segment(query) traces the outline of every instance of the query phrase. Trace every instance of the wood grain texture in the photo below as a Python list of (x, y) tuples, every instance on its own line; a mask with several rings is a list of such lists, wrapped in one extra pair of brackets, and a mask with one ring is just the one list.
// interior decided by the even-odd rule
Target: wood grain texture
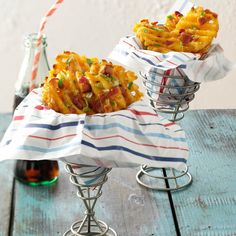
[(186, 116), (182, 122), (182, 125), (186, 133), (190, 147), (191, 155), (189, 160), (190, 170), (193, 177), (193, 184), (187, 190), (173, 193), (172, 196), (174, 203), (180, 229), (182, 236), (231, 236), (236, 235), (236, 144), (236, 110), (203, 110), (187, 112)]
[[(188, 189), (172, 194), (180, 229), (182, 236), (229, 235), (236, 235), (236, 179), (235, 175), (236, 163), (236, 110), (209, 110), (205, 111), (191, 111), (187, 113), (182, 125), (186, 132), (191, 152), (189, 163), (190, 171), (193, 176), (193, 183)], [(166, 193), (155, 192), (139, 187), (135, 181), (136, 169), (113, 169), (109, 176), (109, 180), (104, 187), (104, 193), (97, 206), (97, 217), (111, 225), (121, 236), (143, 236), (176, 235), (168, 199)], [(15, 215), (13, 227), (13, 236), (60, 235), (69, 227), (72, 222), (82, 217), (84, 209), (80, 201), (75, 194), (75, 189), (69, 182), (67, 174), (61, 170), (60, 181), (51, 187), (33, 188), (17, 183), (15, 190)]]
[[(13, 166), (13, 162), (11, 161), (6, 161), (4, 162), (0, 162), (0, 182), (1, 186), (0, 191), (0, 236), (4, 236), (8, 235), (10, 216), (11, 202), (11, 198), (13, 183), (13, 172), (12, 174)], [(11, 116), (11, 114), (3, 114), (5, 115), (0, 114), (0, 140), (1, 140), (4, 133), (10, 122)]]
[[(99, 199), (96, 208), (97, 218), (104, 221), (117, 231), (119, 236), (144, 236), (175, 235), (175, 230), (171, 211), (166, 193), (154, 193), (142, 188), (136, 183), (135, 178), (137, 170), (133, 169), (113, 169), (109, 175), (108, 181), (104, 186), (102, 197)], [(15, 215), (13, 231), (13, 236), (59, 235), (62, 235), (70, 226), (73, 222), (79, 219), (83, 216), (84, 209), (81, 203), (81, 200), (76, 197), (75, 188), (69, 181), (68, 176), (61, 167), (61, 174), (58, 183), (49, 187), (35, 188), (25, 186), (19, 183), (16, 184)]]

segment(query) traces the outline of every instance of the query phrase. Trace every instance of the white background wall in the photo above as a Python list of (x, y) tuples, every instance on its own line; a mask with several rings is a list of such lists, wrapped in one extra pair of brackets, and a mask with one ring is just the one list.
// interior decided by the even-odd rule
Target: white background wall
[[(106, 57), (121, 37), (132, 33), (132, 29), (135, 23), (141, 18), (158, 19), (163, 16), (174, 3), (174, 0), (65, 0), (53, 17), (49, 19), (46, 29), (46, 33), (48, 37), (48, 56), (51, 66), (55, 56), (64, 50), (72, 50), (89, 56)], [(11, 111), (14, 92), (14, 86), (22, 59), (23, 53), (21, 48), (23, 36), (25, 34), (37, 31), (39, 24), (41, 18), (54, 1), (52, 0), (0, 0), (0, 82), (0, 112)], [(224, 80), (208, 83), (202, 85), (200, 90), (197, 94), (195, 101), (191, 104), (191, 108), (236, 108), (236, 70), (233, 70)], [(197, 0), (193, 2), (197, 5), (202, 5), (213, 10), (219, 14), (220, 26), (220, 31), (218, 36), (218, 40), (224, 49), (227, 57), (236, 63), (236, 0)]]

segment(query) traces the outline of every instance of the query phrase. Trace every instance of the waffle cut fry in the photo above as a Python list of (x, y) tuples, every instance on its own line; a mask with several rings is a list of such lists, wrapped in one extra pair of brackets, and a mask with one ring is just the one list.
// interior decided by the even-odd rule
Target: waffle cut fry
[(205, 10), (201, 7), (193, 7), (185, 17), (180, 12), (176, 12), (171, 15), (167, 16), (166, 24), (162, 25), (154, 24), (145, 19), (136, 24), (134, 28), (134, 31), (139, 39), (143, 45), (144, 49), (165, 53), (172, 51), (183, 52), (200, 53), (202, 54), (207, 52), (210, 47), (213, 40), (217, 35), (219, 29), (219, 25), (218, 21), (217, 14), (207, 9)]
[(144, 95), (139, 91), (139, 87), (133, 82), (137, 77), (132, 71), (127, 71), (121, 66), (112, 64), (112, 63), (105, 60), (100, 61), (96, 58), (88, 58), (84, 56), (80, 56), (73, 52), (66, 51), (56, 57), (56, 62), (42, 86), (42, 99), (45, 105), (58, 112), (65, 114), (80, 114), (84, 113), (89, 114), (102, 113), (116, 111), (127, 108), (132, 103), (139, 100)]
[(136, 24), (134, 31), (139, 39), (143, 45), (144, 49), (156, 51), (157, 50), (162, 53), (165, 53), (169, 51), (169, 50), (166, 46), (165, 42), (169, 40), (172, 36), (171, 37), (171, 32), (167, 27), (153, 23), (149, 23), (149, 21), (145, 19), (146, 20), (141, 20), (140, 23)]

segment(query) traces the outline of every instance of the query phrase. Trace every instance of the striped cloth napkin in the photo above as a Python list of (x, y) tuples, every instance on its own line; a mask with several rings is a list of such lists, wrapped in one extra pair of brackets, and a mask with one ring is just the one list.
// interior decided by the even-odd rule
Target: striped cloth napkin
[(142, 101), (134, 103), (125, 110), (103, 114), (98, 114), (90, 116), (71, 114), (64, 115), (56, 112), (44, 106), (41, 101), (41, 89), (36, 89), (29, 94), (17, 108), (14, 114), (13, 119), (0, 145), (1, 161), (8, 159), (21, 159), (36, 160), (51, 159), (66, 160), (75, 163), (94, 166), (111, 167), (131, 167), (146, 164), (155, 167), (171, 167), (179, 170), (183, 170), (188, 157), (189, 152), (184, 132), (180, 126), (161, 117), (157, 114)]
[(234, 68), (234, 64), (231, 62), (224, 56), (222, 48), (218, 44), (212, 45), (209, 53), (204, 60), (198, 60), (200, 55), (196, 54), (180, 52), (171, 52), (164, 54), (152, 51), (147, 50), (143, 50), (141, 44), (138, 39), (134, 36), (128, 36), (120, 39), (119, 43), (117, 44), (109, 55), (108, 59), (116, 61), (137, 71), (147, 74), (154, 71), (161, 71), (164, 75), (164, 71), (173, 70), (175, 75), (179, 75), (178, 71), (174, 71), (177, 69), (182, 71), (184, 75), (188, 77), (192, 81), (201, 83), (202, 82), (212, 81), (222, 79)]

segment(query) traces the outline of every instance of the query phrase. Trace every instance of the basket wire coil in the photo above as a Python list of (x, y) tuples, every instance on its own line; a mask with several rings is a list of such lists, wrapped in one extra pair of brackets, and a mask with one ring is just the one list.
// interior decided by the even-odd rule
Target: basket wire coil
[[(166, 75), (166, 74), (155, 72), (151, 72), (148, 74), (144, 74), (140, 73), (142, 80), (144, 86), (146, 90), (146, 95), (153, 110), (158, 113), (162, 113), (167, 119), (174, 122), (179, 121), (184, 118), (184, 114), (189, 108), (189, 104), (194, 98), (196, 92), (200, 89), (200, 84), (195, 82), (190, 81), (187, 76)], [(172, 168), (156, 168), (145, 165), (142, 165), (136, 176), (136, 179), (139, 184), (147, 188), (162, 191), (173, 191), (182, 189), (188, 186), (192, 183), (192, 177), (188, 170), (187, 164), (184, 171), (178, 171)], [(166, 83), (164, 83), (162, 78), (166, 78)]]

